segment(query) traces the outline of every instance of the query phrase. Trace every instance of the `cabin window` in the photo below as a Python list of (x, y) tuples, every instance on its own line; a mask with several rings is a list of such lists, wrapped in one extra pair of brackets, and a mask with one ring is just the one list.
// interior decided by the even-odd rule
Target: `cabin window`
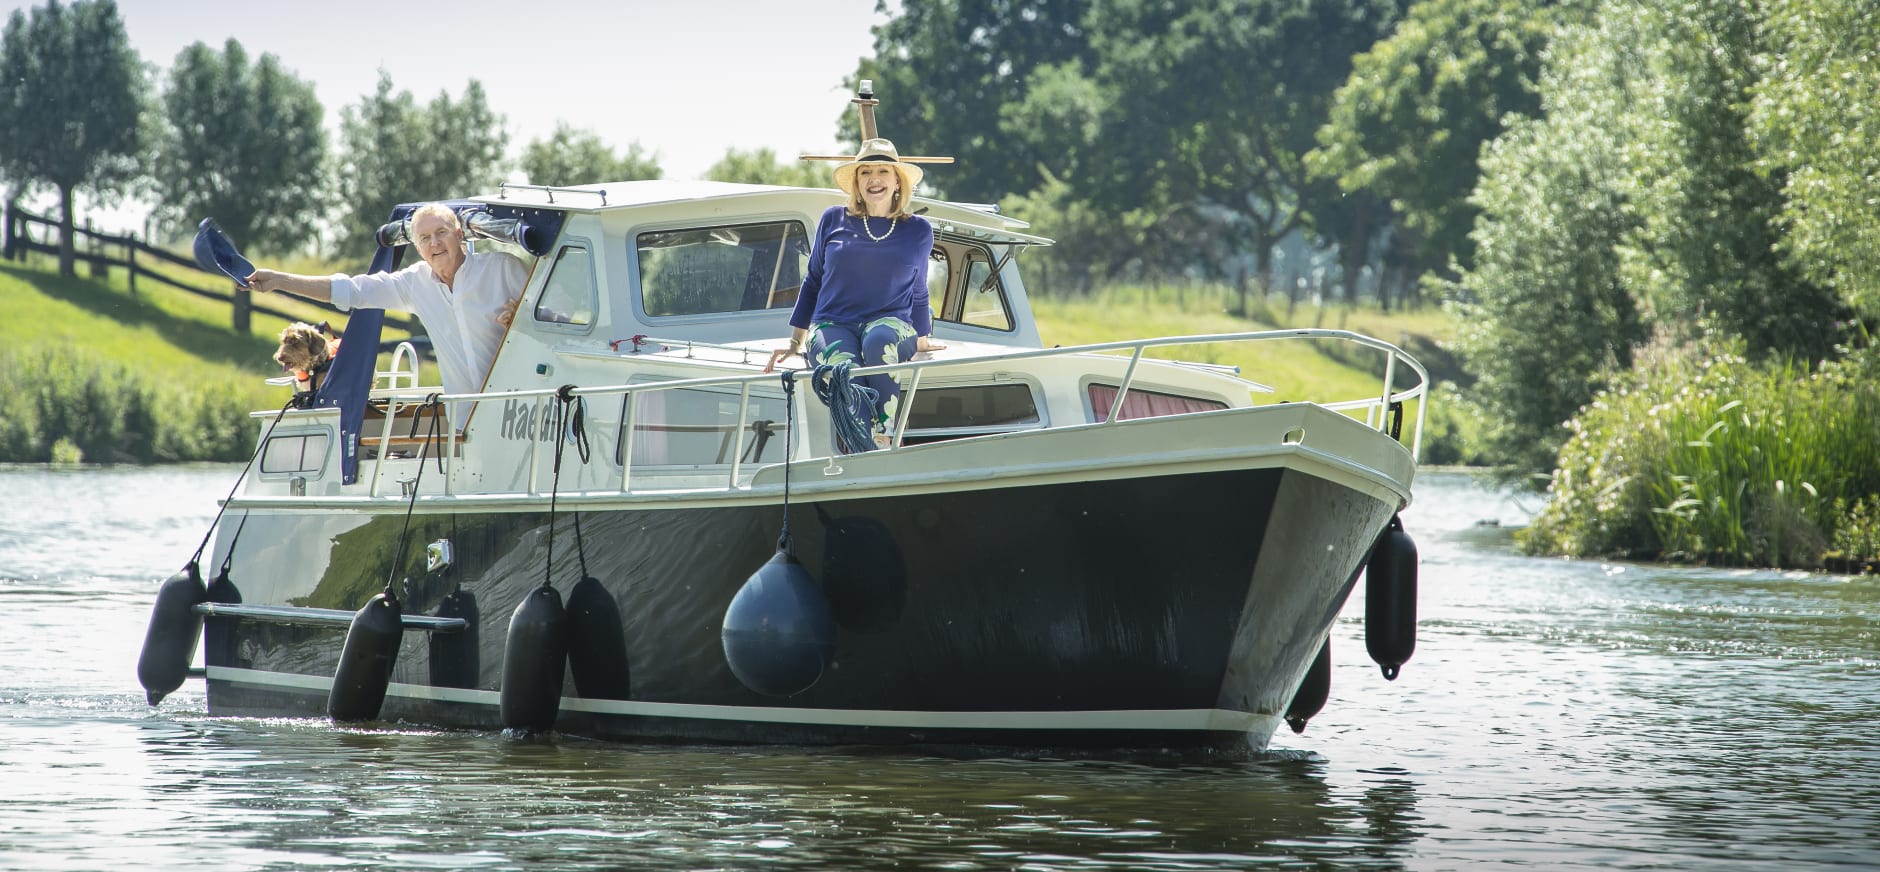
[(950, 273), (949, 255), (943, 248), (935, 247), (930, 253), (927, 284), (932, 315), (935, 320), (943, 320), (946, 316), (945, 307), (948, 300), (947, 295)]
[(1020, 382), (994, 384), (921, 387), (913, 393), (907, 419), (908, 443), (917, 443), (942, 438), (1034, 428), (1043, 424), (1032, 385)]
[[(1146, 390), (1130, 388), (1118, 416), (1118, 421), (1216, 410), (1228, 408), (1228, 404), (1217, 399), (1197, 398)], [(1093, 421), (1101, 423), (1107, 420), (1117, 392), (1116, 385), (1090, 384), (1087, 388)]]
[(534, 319), (541, 323), (585, 326), (592, 323), (596, 304), (595, 281), (591, 254), (584, 245), (563, 245), (557, 253), (544, 288), (533, 310)]
[(993, 271), (993, 265), (984, 249), (973, 249), (968, 252), (966, 271), (962, 288), (962, 304), (958, 319), (961, 323), (1002, 331), (1013, 330), (1013, 322), (1000, 278)]
[(648, 316), (678, 316), (792, 308), (808, 264), (810, 243), (801, 221), (776, 221), (641, 233), (636, 238), (638, 270), (643, 305)]
[[(739, 394), (736, 390), (696, 388), (638, 392), (639, 399), (632, 415), (633, 446), (632, 459), (635, 466), (705, 466), (730, 464), (735, 456), (743, 463), (767, 463), (784, 459), (787, 412), (781, 392), (752, 391), (741, 429), (739, 425)], [(624, 445), (617, 443), (615, 451), (617, 462)], [(620, 412), (626, 415), (626, 400), (623, 396)]]
[(260, 471), (264, 474), (294, 474), (319, 473), (323, 468), (327, 455), (331, 431), (321, 429), (313, 431), (289, 432), (276, 433), (269, 436), (260, 459)]

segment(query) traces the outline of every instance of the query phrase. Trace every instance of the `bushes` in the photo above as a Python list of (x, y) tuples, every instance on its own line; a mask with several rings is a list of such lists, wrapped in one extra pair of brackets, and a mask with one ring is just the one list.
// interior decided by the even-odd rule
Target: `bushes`
[(251, 448), (245, 413), (259, 401), (257, 387), (230, 378), (157, 380), (97, 356), (64, 347), (21, 352), (0, 352), (0, 462), (145, 462), (246, 459)]
[(1685, 346), (1656, 345), (1636, 369), (1590, 403), (1569, 426), (1571, 437), (1561, 452), (1547, 505), (1520, 538), (1528, 551), (1579, 556), (1613, 555), (1678, 561), (1812, 568), (1828, 564), (1857, 566), (1880, 558), (1876, 521), (1880, 506), (1880, 355), (1871, 347), (1812, 371), (1793, 365), (1754, 366), (1744, 358), (1740, 342), (1707, 338)]

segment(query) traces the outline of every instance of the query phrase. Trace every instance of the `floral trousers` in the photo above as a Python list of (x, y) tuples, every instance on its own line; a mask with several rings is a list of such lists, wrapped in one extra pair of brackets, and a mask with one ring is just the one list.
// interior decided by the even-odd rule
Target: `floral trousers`
[[(917, 351), (917, 333), (909, 322), (890, 316), (859, 324), (820, 322), (813, 324), (808, 349), (808, 360), (813, 365), (848, 363), (856, 367), (892, 364), (911, 359)], [(894, 419), (901, 391), (895, 378), (886, 373), (857, 377), (858, 382), (875, 390), (877, 395), (874, 411), (874, 430), (886, 431), (886, 423)]]

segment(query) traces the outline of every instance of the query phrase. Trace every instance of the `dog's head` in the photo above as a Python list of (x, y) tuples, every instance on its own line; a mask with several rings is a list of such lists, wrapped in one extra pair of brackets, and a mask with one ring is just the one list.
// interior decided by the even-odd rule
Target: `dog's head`
[(312, 372), (331, 359), (328, 341), (318, 328), (303, 322), (294, 322), (280, 333), (280, 344), (273, 358), (286, 369), (296, 371), (296, 375)]

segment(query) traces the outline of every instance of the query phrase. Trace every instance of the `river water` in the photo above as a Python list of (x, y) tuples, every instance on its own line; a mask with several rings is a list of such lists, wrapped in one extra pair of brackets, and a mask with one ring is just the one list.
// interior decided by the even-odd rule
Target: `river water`
[(1392, 683), (1363, 656), (1361, 587), (1335, 629), (1332, 701), (1301, 736), (1281, 730), (1270, 753), (1244, 761), (943, 757), (911, 752), (640, 746), (395, 727), (344, 729), (320, 720), (209, 719), (196, 681), (153, 710), (144, 704), (134, 665), (157, 584), (189, 559), (238, 466), (141, 469), (0, 468), (0, 869), (800, 869), (1071, 870), (1106, 869), (1867, 869), (1880, 867), (1880, 580), (1815, 574), (1677, 569), (1519, 557), (1509, 538), (1536, 505), (1459, 473), (1424, 473), (1404, 522), (1422, 550), (1421, 629), (1417, 654)]

